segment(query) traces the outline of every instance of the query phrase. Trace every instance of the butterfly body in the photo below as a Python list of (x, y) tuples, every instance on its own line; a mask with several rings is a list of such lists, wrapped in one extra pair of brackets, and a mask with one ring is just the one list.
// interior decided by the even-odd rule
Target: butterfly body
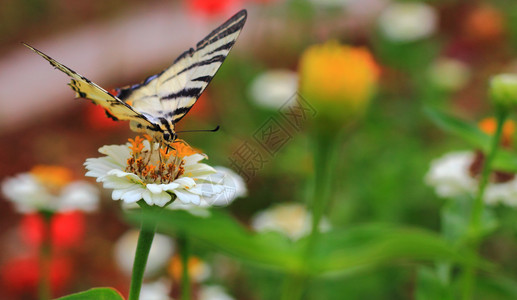
[(247, 15), (246, 10), (241, 10), (213, 31), (197, 44), (195, 48), (191, 48), (181, 54), (168, 68), (157, 74), (150, 76), (140, 83), (116, 89), (111, 93), (45, 54), (29, 45), (25, 45), (48, 61), (52, 65), (71, 77), (70, 87), (76, 92), (76, 97), (86, 98), (99, 105), (105, 109), (108, 116), (116, 120), (129, 120), (132, 131), (148, 133), (158, 141), (171, 143), (176, 139), (175, 124), (181, 120), (189, 111), (206, 88), (232, 48), (244, 25)]

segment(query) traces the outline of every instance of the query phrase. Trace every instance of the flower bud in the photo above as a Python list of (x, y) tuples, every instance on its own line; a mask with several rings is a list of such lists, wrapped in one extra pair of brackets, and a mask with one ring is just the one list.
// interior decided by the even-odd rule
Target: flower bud
[(302, 55), (299, 67), (300, 84), (299, 93), (302, 98), (315, 108), (319, 122), (329, 124), (333, 127), (340, 127), (354, 119), (361, 116), (368, 106), (370, 100), (376, 88), (379, 75), (379, 69), (369, 51), (364, 48), (341, 45), (335, 41), (330, 41), (323, 44), (309, 47)]
[(490, 93), (492, 100), (497, 106), (507, 108), (514, 107), (517, 103), (517, 74), (501, 74), (493, 77), (490, 82)]

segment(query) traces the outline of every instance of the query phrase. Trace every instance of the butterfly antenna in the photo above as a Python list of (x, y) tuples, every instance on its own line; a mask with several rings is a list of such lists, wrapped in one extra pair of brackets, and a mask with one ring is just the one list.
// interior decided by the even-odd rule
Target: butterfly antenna
[(219, 130), (220, 128), (219, 124), (218, 126), (217, 124), (216, 128), (212, 129), (204, 130), (192, 130), (180, 131), (175, 132), (177, 133), (181, 133), (198, 132), (215, 132)]

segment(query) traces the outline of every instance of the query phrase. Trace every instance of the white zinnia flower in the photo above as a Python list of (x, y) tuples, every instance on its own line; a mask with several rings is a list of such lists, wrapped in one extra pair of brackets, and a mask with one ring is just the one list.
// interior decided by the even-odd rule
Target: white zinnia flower
[(13, 177), (5, 179), (2, 185), (2, 191), (6, 198), (14, 204), (16, 210), (21, 213), (27, 213), (45, 210), (55, 212), (64, 212), (78, 210), (89, 212), (96, 210), (99, 200), (99, 191), (92, 185), (84, 181), (74, 181), (71, 171), (62, 167), (55, 166), (37, 165), (30, 172), (19, 174)]
[[(259, 232), (270, 231), (276, 231), (284, 234), (294, 240), (296, 240), (309, 234), (311, 230), (312, 215), (308, 212), (303, 204), (293, 203), (289, 203), (287, 204), (279, 204), (258, 213), (252, 218), (252, 227)], [(326, 231), (330, 229), (330, 224), (327, 219), (322, 218), (320, 224), (320, 231)]]
[[(174, 252), (174, 243), (172, 239), (167, 236), (160, 234), (156, 234), (154, 236), (144, 274), (146, 277), (155, 275), (160, 271), (165, 269), (170, 258)], [(123, 234), (117, 241), (114, 247), (114, 257), (118, 266), (127, 276), (131, 276), (139, 234), (138, 230), (130, 230)]]
[(450, 58), (441, 58), (432, 64), (429, 70), (429, 76), (431, 81), (438, 87), (448, 91), (455, 91), (460, 89), (465, 86), (469, 79), (470, 75), (470, 69), (468, 65), (458, 60)]
[(264, 72), (256, 77), (252, 82), (249, 91), (252, 100), (259, 106), (270, 109), (278, 109), (290, 101), (291, 98), (296, 94), (298, 87), (298, 77), (297, 73), (289, 70), (281, 69)]
[[(465, 195), (470, 195), (474, 196), (478, 189), (478, 181), (470, 174), (470, 167), (474, 161), (476, 155), (472, 152), (463, 151), (465, 152), (455, 152), (449, 153), (435, 160), (431, 163), (431, 167), (425, 178), (425, 182), (429, 185), (434, 187), (438, 196), (443, 197), (453, 197)], [(484, 201), (488, 204), (492, 204), (501, 203), (512, 206), (517, 206), (517, 177), (513, 177), (511, 180), (499, 183), (491, 182), (487, 185), (484, 196)]]
[(232, 202), (224, 194), (236, 187), (228, 185), (224, 175), (208, 165), (199, 162), (207, 156), (195, 151), (183, 141), (178, 140), (172, 144), (173, 150), (164, 146), (160, 148), (159, 143), (153, 143), (152, 150), (150, 141), (137, 137), (125, 145), (115, 145), (100, 147), (99, 152), (107, 156), (87, 159), (85, 165), (88, 170), (86, 176), (96, 177), (98, 182), (103, 182), (104, 187), (113, 189), (112, 196), (114, 200), (122, 200), (129, 205), (142, 199), (149, 205), (156, 205), (162, 207), (176, 198), (182, 205), (194, 205), (202, 207), (210, 206), (222, 201)]
[(409, 42), (419, 40), (430, 36), (436, 31), (438, 23), (438, 16), (436, 10), (432, 7), (426, 4), (419, 2), (406, 2), (402, 3), (394, 3), (387, 7), (381, 14), (378, 23), (381, 31), (387, 39), (396, 42)]

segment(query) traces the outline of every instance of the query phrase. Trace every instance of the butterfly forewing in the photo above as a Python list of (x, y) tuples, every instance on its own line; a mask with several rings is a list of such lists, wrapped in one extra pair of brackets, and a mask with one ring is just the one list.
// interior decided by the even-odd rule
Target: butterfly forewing
[(172, 65), (160, 73), (149, 77), (141, 83), (117, 90), (116, 97), (86, 78), (29, 45), (25, 45), (47, 60), (52, 65), (71, 77), (70, 85), (76, 92), (77, 96), (90, 99), (105, 108), (108, 115), (116, 119), (127, 120), (131, 121), (131, 129), (137, 131), (154, 131), (162, 134), (165, 141), (174, 136), (174, 124), (180, 120), (191, 108), (210, 82), (233, 46), (244, 25), (247, 15), (243, 9), (213, 31), (196, 45), (196, 49), (191, 48), (179, 56)]
[(23, 44), (44, 58), (53, 66), (65, 73), (72, 78), (69, 84), (76, 93), (77, 97), (87, 98), (91, 100), (96, 104), (100, 105), (112, 116), (118, 119), (124, 120), (128, 120), (140, 123), (144, 126), (148, 127), (149, 126), (154, 127), (154, 125), (143, 115), (137, 112), (128, 105), (109, 93), (99, 86), (88, 79), (36, 49), (29, 45)]
[(236, 40), (246, 20), (246, 11), (242, 10), (236, 14), (223, 24), (213, 31), (196, 45), (196, 49), (191, 48), (179, 56), (170, 67), (158, 74), (150, 77), (141, 83), (119, 90), (119, 97), (124, 101), (131, 104), (137, 111), (155, 116), (159, 119), (165, 119), (172, 125), (180, 120), (191, 108), (206, 88), (230, 51)]

